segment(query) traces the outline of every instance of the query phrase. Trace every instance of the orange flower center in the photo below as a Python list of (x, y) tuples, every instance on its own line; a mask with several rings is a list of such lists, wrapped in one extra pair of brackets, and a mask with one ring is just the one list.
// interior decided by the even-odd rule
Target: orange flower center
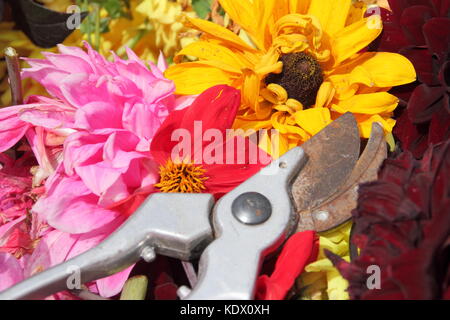
[(315, 104), (317, 93), (323, 81), (323, 76), (321, 67), (314, 57), (308, 54), (301, 52), (291, 53), (282, 56), (281, 60), (283, 63), (283, 71), (279, 74), (269, 74), (266, 80), (266, 84), (274, 83), (283, 87), (288, 94), (289, 98), (294, 99), (302, 103), (305, 109)]
[(206, 188), (203, 182), (209, 178), (205, 176), (205, 171), (201, 166), (190, 163), (180, 162), (181, 163), (176, 163), (168, 159), (167, 163), (159, 168), (160, 179), (159, 183), (155, 184), (155, 187), (159, 188), (161, 192), (170, 193), (201, 193)]

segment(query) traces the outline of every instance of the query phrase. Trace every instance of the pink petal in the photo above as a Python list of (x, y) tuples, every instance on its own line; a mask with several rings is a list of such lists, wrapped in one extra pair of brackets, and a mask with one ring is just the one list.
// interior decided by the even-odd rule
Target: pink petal
[(116, 183), (120, 176), (121, 172), (112, 168), (105, 167), (101, 164), (97, 164), (77, 167), (75, 170), (78, 175), (84, 183), (87, 188), (95, 195), (100, 196), (107, 191), (110, 187)]
[(76, 127), (90, 131), (93, 131), (97, 129), (108, 128), (122, 128), (122, 123), (121, 119), (122, 115), (121, 109), (114, 105), (109, 103), (100, 101), (90, 102), (86, 104), (76, 112)]
[(78, 47), (66, 46), (62, 44), (58, 44), (57, 46), (60, 53), (67, 55), (70, 55), (78, 57), (91, 64), (91, 62), (88, 54), (82, 49)]
[(65, 100), (73, 106), (77, 108), (80, 108), (91, 102), (96, 101), (108, 101), (107, 93), (103, 89), (102, 92), (96, 87), (98, 76), (88, 74), (78, 73), (76, 74), (68, 74), (60, 83), (61, 92)]
[(23, 270), (18, 260), (13, 256), (7, 253), (0, 253), (0, 292), (6, 289), (23, 280)]
[(45, 87), (46, 91), (54, 97), (64, 100), (64, 96), (61, 91), (60, 86), (63, 80), (70, 74), (64, 70), (60, 70), (56, 68), (50, 63), (44, 60), (32, 59), (23, 59), (28, 62), (32, 67), (30, 68), (23, 69), (22, 74), (23, 78), (31, 78), (37, 81)]
[(158, 114), (160, 109), (164, 109), (164, 106), (157, 104), (153, 105), (139, 102), (134, 104), (128, 103), (126, 104), (123, 113), (123, 127), (128, 130), (134, 133), (140, 137), (148, 140), (152, 139), (155, 133), (161, 124), (161, 121)]
[(94, 195), (79, 178), (66, 176), (58, 173), (56, 177), (47, 183), (47, 195), (40, 198), (33, 207), (33, 210), (47, 219), (48, 224), (57, 229), (65, 232), (77, 234), (91, 231), (102, 227), (114, 220), (119, 214), (116, 212), (105, 209), (98, 205), (98, 196)]
[(19, 116), (19, 112), (26, 106), (14, 106), (12, 107), (0, 108), (0, 152), (3, 152), (9, 149), (13, 146), (23, 137), (30, 126), (27, 122), (22, 121)]
[(96, 281), (99, 292), (100, 295), (104, 297), (111, 297), (116, 295), (121, 292), (123, 287), (131, 272), (135, 264), (122, 271), (106, 278), (101, 279)]
[(164, 52), (160, 52), (158, 59), (157, 66), (158, 69), (163, 73), (165, 72), (168, 67), (167, 61), (163, 53)]
[(140, 153), (135, 151), (137, 146), (140, 142), (140, 140), (137, 136), (130, 132), (124, 131), (116, 131), (108, 137), (105, 143), (103, 153), (103, 159), (111, 163), (111, 167), (118, 169), (122, 169), (121, 172), (125, 172), (133, 159), (148, 157)]
[(27, 139), (39, 164), (39, 174), (36, 174), (34, 182), (37, 182), (37, 180), (41, 181), (51, 175), (55, 171), (59, 161), (59, 154), (52, 153), (45, 145), (45, 133), (43, 129), (39, 127), (33, 128), (35, 129), (30, 128), (26, 134)]
[(25, 267), (25, 276), (30, 277), (51, 267), (65, 261), (72, 247), (78, 239), (79, 235), (74, 235), (57, 230), (53, 230), (45, 236), (41, 238), (36, 248), (32, 254)]
[(102, 193), (99, 198), (98, 203), (101, 207), (107, 208), (115, 203), (127, 198), (130, 194), (129, 192), (130, 184), (126, 183), (121, 175), (114, 184), (113, 184)]
[(43, 54), (50, 63), (57, 69), (65, 70), (66, 72), (74, 74), (77, 73), (84, 73), (88, 74), (93, 72), (91, 65), (87, 62), (90, 59), (83, 59), (83, 58), (71, 53), (67, 54), (61, 53), (57, 54), (48, 52), (43, 52)]
[(74, 174), (74, 168), (84, 165), (94, 164), (103, 161), (102, 152), (103, 154), (103, 147), (107, 137), (108, 136), (99, 134), (97, 135), (84, 132), (80, 132), (71, 135), (65, 140), (64, 163), (65, 172), (69, 175)]
[(56, 101), (52, 104), (38, 104), (28, 105), (26, 109), (21, 110), (19, 116), (21, 120), (29, 123), (35, 126), (39, 126), (50, 129), (63, 128), (72, 128), (74, 123), (75, 110)]

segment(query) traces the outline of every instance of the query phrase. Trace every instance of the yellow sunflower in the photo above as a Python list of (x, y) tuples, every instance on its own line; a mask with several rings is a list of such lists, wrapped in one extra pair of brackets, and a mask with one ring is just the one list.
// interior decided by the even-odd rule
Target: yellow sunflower
[[(369, 138), (372, 122), (379, 122), (389, 134), (396, 122), (390, 117), (398, 104), (398, 99), (387, 92), (393, 87), (416, 81), (416, 74), (412, 64), (404, 57), (398, 54), (381, 52), (368, 52), (364, 49), (381, 34), (382, 28), (380, 16), (364, 18), (367, 6), (362, 2), (346, 0), (218, 0), (230, 19), (241, 27), (241, 32), (236, 34), (226, 28), (205, 20), (187, 18), (187, 25), (202, 32), (202, 38), (179, 52), (175, 57), (176, 64), (167, 70), (166, 76), (175, 81), (178, 94), (197, 94), (214, 85), (227, 84), (242, 90), (242, 106), (234, 127), (245, 129), (277, 129), (281, 134), (280, 154), (306, 141), (340, 115), (349, 111), (355, 114), (362, 137)], [(195, 61), (186, 62), (184, 56), (197, 57)]]

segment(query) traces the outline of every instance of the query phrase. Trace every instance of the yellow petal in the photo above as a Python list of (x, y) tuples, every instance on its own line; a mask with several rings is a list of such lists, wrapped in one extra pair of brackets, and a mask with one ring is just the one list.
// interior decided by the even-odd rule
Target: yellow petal
[(355, 115), (357, 120), (360, 133), (363, 138), (369, 138), (371, 133), (373, 123), (377, 123), (381, 125), (384, 130), (386, 134), (391, 133), (396, 123), (396, 121), (388, 117), (383, 117), (379, 115), (368, 116), (366, 115)]
[(259, 141), (258, 146), (260, 148), (268, 154), (272, 156), (273, 159), (277, 159), (289, 150), (289, 147), (287, 139), (277, 131), (274, 130), (269, 133), (268, 131), (263, 131)]
[(349, 295), (347, 291), (348, 285), (348, 281), (341, 276), (339, 272), (335, 269), (334, 270), (327, 272), (327, 278), (328, 286), (327, 291), (329, 300), (347, 300), (349, 299)]
[(331, 117), (329, 109), (325, 108), (310, 108), (312, 109), (303, 110), (298, 112), (294, 115), (296, 123), (302, 128), (310, 134), (313, 135), (317, 134), (319, 132), (329, 124), (331, 123)]
[(331, 101), (336, 91), (333, 86), (330, 82), (324, 81), (326, 82), (323, 82), (317, 94), (315, 108), (320, 108), (327, 107), (328, 105)]
[(192, 62), (172, 66), (167, 69), (165, 73), (166, 77), (174, 82), (176, 86), (176, 94), (185, 95), (193, 95), (198, 94), (213, 86), (223, 84), (231, 85), (234, 79), (230, 74), (216, 67), (199, 62)]
[(256, 110), (256, 106), (259, 102), (259, 96), (261, 81), (257, 74), (253, 70), (249, 69), (243, 69), (244, 79), (242, 87), (242, 102), (245, 107), (249, 107), (253, 110)]
[(279, 60), (279, 53), (273, 48), (271, 48), (267, 53), (259, 57), (258, 61), (255, 64), (255, 71), (262, 76), (268, 75), (266, 74), (268, 73), (281, 73), (282, 71), (283, 65), (281, 61), (277, 61)]
[[(259, 45), (261, 49), (266, 49), (270, 46), (270, 42), (271, 38), (269, 34), (267, 29), (269, 21), (273, 14), (273, 11), (277, 4), (277, 0), (253, 0), (253, 9), (256, 14), (256, 19), (252, 23), (257, 26), (256, 32), (253, 36)], [(231, 0), (229, 1), (239, 2), (235, 0)], [(267, 37), (265, 36), (267, 32)]]
[(380, 35), (382, 29), (374, 28), (370, 28), (366, 19), (364, 19), (346, 27), (334, 35), (334, 36), (331, 40), (332, 53), (335, 59), (335, 66), (357, 53), (362, 49), (366, 47)]
[(352, 2), (348, 0), (312, 0), (309, 8), (308, 13), (315, 16), (319, 19), (322, 26), (323, 30), (331, 36), (343, 29), (345, 25), (350, 8)]
[(288, 98), (288, 95), (285, 89), (281, 86), (277, 84), (272, 83), (267, 86), (267, 87), (260, 91), (263, 98), (274, 104), (282, 104), (286, 102)]
[(343, 241), (344, 239), (339, 240), (341, 241), (335, 242), (330, 239), (331, 238), (324, 237), (320, 237), (320, 246), (321, 250), (326, 249), (332, 252), (341, 256), (345, 255), (348, 251), (348, 241)]
[(320, 259), (306, 266), (305, 271), (310, 272), (315, 272), (328, 271), (333, 269), (333, 265), (331, 261), (328, 259)]
[[(332, 230), (320, 233), (320, 237), (324, 237), (335, 243), (340, 243), (338, 242), (344, 241), (348, 242), (350, 237), (350, 233), (353, 225), (351, 221), (350, 221)], [(331, 248), (330, 250), (334, 252)]]
[(350, 6), (349, 12), (347, 17), (346, 26), (350, 25), (364, 18), (365, 12), (366, 12), (367, 6), (364, 2), (360, 1), (351, 1), (353, 2), (351, 8)]
[(282, 17), (290, 13), (297, 13), (296, 11), (292, 12), (290, 10), (290, 4), (291, 0), (278, 0), (277, 3), (277, 4), (273, 9), (273, 22), (275, 22)]
[(362, 83), (370, 87), (390, 87), (397, 86), (413, 82), (416, 80), (416, 73), (413, 65), (407, 58), (399, 54), (384, 52), (379, 52), (375, 53), (364, 53), (368, 58), (359, 64), (350, 74), (350, 83)]
[[(306, 141), (312, 136), (303, 129), (296, 125), (293, 125), (296, 123), (291, 123), (290, 119), (290, 115), (284, 112), (277, 112), (272, 115), (271, 119), (272, 123), (274, 129), (278, 130), (281, 134), (282, 137), (289, 136), (293, 138), (299, 139), (302, 141)], [(287, 147), (285, 151), (288, 151), (289, 142), (290, 141), (286, 140)]]
[(251, 116), (240, 116), (236, 117), (236, 119), (233, 125), (233, 129), (243, 129), (244, 131), (251, 130), (255, 130), (257, 131), (263, 129), (271, 129), (272, 127), (270, 119), (268, 120), (264, 120), (258, 119), (253, 115)]
[(246, 43), (237, 35), (231, 31), (219, 25), (209, 21), (201, 19), (187, 17), (188, 21), (188, 26), (195, 28), (211, 36), (224, 41), (228, 43), (229, 45), (233, 45), (243, 50), (247, 50), (252, 52), (256, 50), (250, 46)]
[(255, 11), (252, 2), (248, 0), (238, 0), (240, 1), (232, 0), (219, 0), (220, 4), (225, 11), (230, 17), (233, 21), (250, 33), (253, 34), (257, 32), (257, 28), (255, 22), (256, 17), (255, 16)]
[(309, 47), (308, 39), (305, 35), (299, 34), (290, 34), (286, 35), (280, 35), (274, 40), (273, 45), (276, 48), (280, 48), (283, 54), (288, 54), (288, 53), (304, 51)]
[(246, 66), (242, 64), (242, 63), (231, 50), (225, 47), (211, 42), (203, 41), (197, 41), (182, 49), (174, 58), (174, 63), (180, 63), (183, 56), (194, 56), (202, 60), (208, 60), (221, 62), (226, 64), (238, 70)]
[(340, 101), (335, 104), (333, 104), (332, 109), (342, 114), (348, 112), (364, 114), (373, 115), (375, 114), (386, 113), (394, 111), (398, 104), (398, 98), (386, 92), (376, 92), (378, 93), (364, 94), (359, 94), (355, 95), (349, 99)]
[(290, 0), (290, 13), (295, 13), (306, 14), (308, 11), (312, 0)]

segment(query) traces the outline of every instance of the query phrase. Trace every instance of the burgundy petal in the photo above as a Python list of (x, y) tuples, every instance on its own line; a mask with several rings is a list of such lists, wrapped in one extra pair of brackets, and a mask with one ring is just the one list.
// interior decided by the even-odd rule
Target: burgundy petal
[(432, 18), (433, 14), (431, 8), (427, 6), (413, 6), (405, 9), (402, 14), (400, 21), (400, 24), (403, 28), (405, 32), (406, 37), (410, 40), (413, 45), (417, 46), (421, 46), (425, 45), (425, 40), (422, 28), (426, 21)]
[(444, 101), (445, 89), (441, 87), (429, 87), (424, 84), (416, 88), (411, 97), (408, 106), (408, 112), (410, 119), (414, 124), (418, 124), (430, 121), (434, 113), (444, 107)]
[(429, 51), (436, 55), (442, 62), (446, 60), (449, 52), (450, 34), (450, 19), (446, 18), (433, 18), (428, 21), (423, 27), (423, 31), (425, 38)]

